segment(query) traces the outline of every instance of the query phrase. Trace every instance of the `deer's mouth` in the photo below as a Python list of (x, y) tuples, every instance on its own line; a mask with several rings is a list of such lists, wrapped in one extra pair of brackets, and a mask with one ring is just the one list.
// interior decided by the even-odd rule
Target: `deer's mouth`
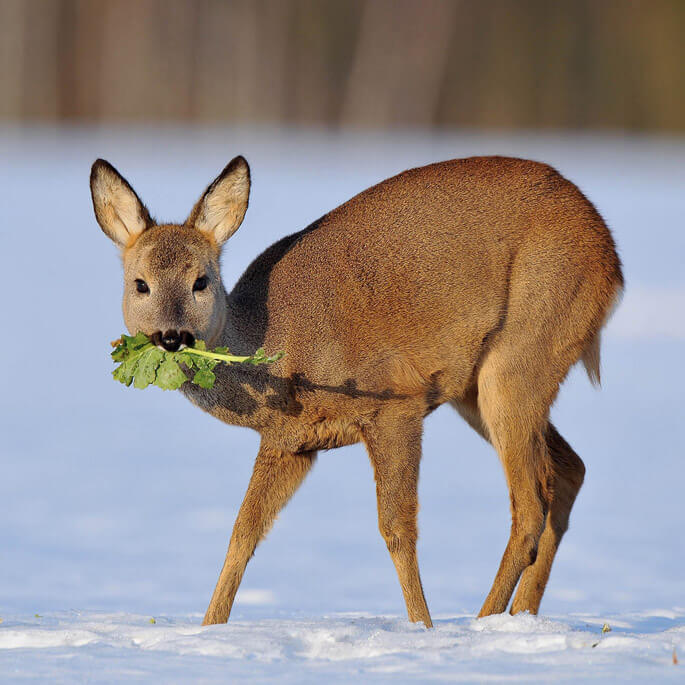
[(150, 337), (151, 341), (158, 347), (166, 351), (175, 352), (186, 347), (193, 347), (195, 340), (194, 335), (188, 331), (179, 331), (171, 329), (163, 333), (159, 331), (154, 332)]

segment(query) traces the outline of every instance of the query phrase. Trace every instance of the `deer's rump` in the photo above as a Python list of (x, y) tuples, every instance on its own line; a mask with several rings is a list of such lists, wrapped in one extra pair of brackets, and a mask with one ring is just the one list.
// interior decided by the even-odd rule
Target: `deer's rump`
[[(483, 353), (504, 330), (523, 346), (523, 340), (553, 348), (578, 347), (577, 359), (592, 344), (623, 281), (612, 237), (598, 213), (577, 187), (546, 165), (526, 160), (492, 157), (449, 161), (407, 171), (361, 193), (303, 231), (280, 241), (256, 259), (231, 293), (235, 306), (252, 307), (262, 329), (260, 338), (269, 347), (286, 349), (289, 371), (334, 384), (348, 378), (377, 387), (407, 388), (428, 384), (437, 373), (448, 379), (451, 394), (464, 392)], [(254, 292), (263, 292), (264, 302), (255, 301)]]

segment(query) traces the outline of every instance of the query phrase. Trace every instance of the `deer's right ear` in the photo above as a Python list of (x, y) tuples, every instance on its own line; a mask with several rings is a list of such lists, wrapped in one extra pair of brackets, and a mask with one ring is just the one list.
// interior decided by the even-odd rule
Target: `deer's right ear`
[(125, 248), (145, 230), (153, 224), (148, 211), (130, 185), (111, 164), (102, 159), (98, 159), (91, 168), (90, 185), (93, 204), (97, 221), (104, 232), (111, 240), (121, 248)]

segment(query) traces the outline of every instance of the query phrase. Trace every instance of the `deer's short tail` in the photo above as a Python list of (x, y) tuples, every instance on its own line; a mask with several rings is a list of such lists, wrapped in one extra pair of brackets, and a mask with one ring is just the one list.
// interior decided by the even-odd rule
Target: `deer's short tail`
[(582, 353), (581, 360), (585, 368), (591, 383), (596, 386), (600, 386), (601, 382), (600, 363), (601, 331), (619, 304), (623, 293), (623, 288), (622, 283), (617, 287), (612, 301), (599, 327)]
[(588, 375), (590, 382), (597, 387), (601, 384), (600, 361), (601, 331), (600, 329), (593, 337), (583, 353), (581, 359)]

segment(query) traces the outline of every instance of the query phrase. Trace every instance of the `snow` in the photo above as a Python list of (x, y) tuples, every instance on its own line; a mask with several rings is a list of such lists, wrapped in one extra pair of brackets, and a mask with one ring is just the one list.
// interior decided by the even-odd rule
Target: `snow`
[(645, 613), (610, 622), (611, 632), (601, 634), (604, 618), (577, 616), (552, 619), (527, 615), (500, 615), (478, 620), (462, 615), (439, 618), (431, 631), (396, 617), (334, 614), (308, 619), (271, 619), (231, 621), (228, 625), (203, 628), (198, 625), (199, 617), (157, 617), (152, 625), (149, 617), (131, 614), (75, 613), (13, 621), (0, 632), (0, 661), (4, 673), (21, 672), (37, 662), (39, 677), (49, 673), (67, 682), (82, 676), (90, 682), (108, 682), (124, 675), (127, 682), (144, 681), (151, 676), (210, 683), (217, 677), (306, 682), (345, 682), (356, 676), (367, 682), (410, 682), (430, 680), (531, 682), (542, 678), (604, 680), (620, 666), (620, 672), (636, 679), (679, 682), (682, 670), (673, 664), (673, 653), (685, 654), (685, 611), (667, 613), (659, 623)]
[[(0, 417), (0, 670), (3, 680), (66, 682), (203, 682), (229, 680), (300, 682), (520, 681), (581, 680), (682, 681), (685, 659), (684, 454), (682, 449), (685, 318), (685, 234), (682, 230), (685, 141), (625, 136), (355, 134), (235, 129), (0, 129), (0, 222), (4, 257), (0, 280), (4, 334), (0, 340), (4, 382)], [(541, 616), (473, 618), (490, 586), (508, 535), (508, 504), (503, 476), (493, 451), (447, 407), (426, 420), (420, 492), (420, 559), (424, 586), (436, 626), (432, 631), (407, 623), (396, 575), (376, 527), (374, 484), (368, 460), (359, 446), (326, 452), (250, 563), (229, 625), (201, 628), (201, 618), (216, 580), (257, 447), (256, 434), (223, 425), (193, 408), (178, 394), (125, 389), (110, 380), (106, 344), (123, 330), (120, 311), (121, 272), (116, 253), (93, 220), (88, 188), (89, 165), (100, 155), (115, 163), (159, 219), (181, 219), (211, 179), (239, 152), (251, 162), (254, 187), (245, 223), (228, 245), (222, 269), (230, 284), (257, 252), (280, 236), (300, 228), (370, 184), (410, 166), (470, 154), (513, 154), (549, 161), (586, 191), (613, 229), (625, 267), (627, 292), (603, 339), (603, 390), (593, 390), (582, 372), (573, 370), (553, 410), (553, 421), (586, 462), (588, 473), (543, 600)], [(79, 364), (60, 351), (67, 345), (79, 345)], [(673, 648), (683, 663), (673, 665)]]

